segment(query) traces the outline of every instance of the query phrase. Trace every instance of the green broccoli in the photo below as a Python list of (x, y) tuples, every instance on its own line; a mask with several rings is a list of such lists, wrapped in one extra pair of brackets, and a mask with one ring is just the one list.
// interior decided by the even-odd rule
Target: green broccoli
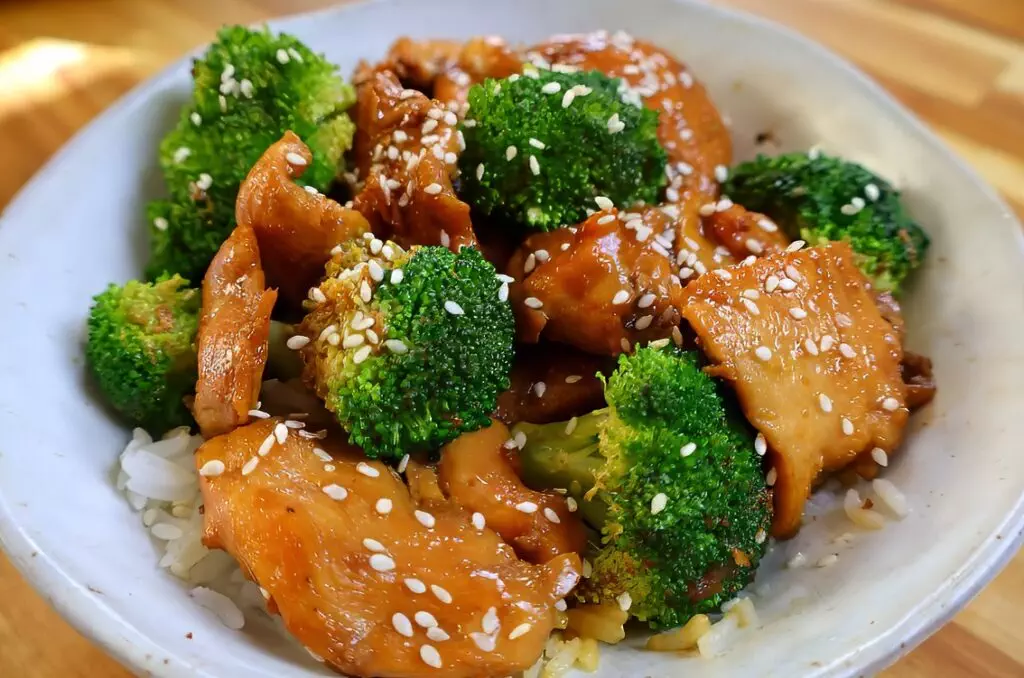
[(526, 67), (523, 76), (487, 81), (472, 88), (468, 96), (470, 111), (461, 127), (466, 145), (460, 159), (462, 197), (483, 213), (540, 230), (550, 230), (581, 222), (587, 215), (586, 208), (597, 208), (593, 198), (603, 195), (619, 206), (656, 201), (665, 180), (666, 154), (657, 139), (658, 113), (622, 100), (621, 82), (596, 71), (568, 73)]
[(193, 99), (183, 110), (177, 125), (161, 142), (159, 156), (170, 197), (150, 204), (148, 210), (153, 246), (146, 274), (152, 279), (164, 273), (177, 273), (195, 280), (201, 278), (210, 260), (234, 226), (234, 210), (239, 185), (265, 150), (289, 129), (303, 139), (313, 151), (313, 162), (299, 182), (324, 191), (336, 175), (342, 155), (351, 145), (355, 126), (345, 112), (355, 99), (354, 90), (337, 73), (337, 68), (289, 35), (274, 35), (267, 30), (234, 26), (221, 29), (216, 40), (193, 67)]
[(372, 458), (396, 459), (407, 452), (438, 448), (461, 434), (488, 425), (498, 394), (508, 388), (513, 349), (514, 320), (507, 298), (507, 284), (475, 248), (464, 248), (457, 254), (439, 246), (414, 247), (408, 253), (394, 243), (363, 239), (348, 245), (327, 264), (327, 276), (320, 286), (325, 300), (315, 304), (298, 329), (310, 341), (302, 350), (306, 377), (356, 445)]
[(516, 432), (527, 436), (520, 454), (524, 480), (537, 489), (565, 488), (578, 504), (583, 519), (601, 534), (588, 556), (592, 571), (575, 593), (581, 601), (594, 603), (630, 601), (629, 614), (655, 628), (675, 627), (695, 614), (713, 611), (751, 581), (765, 549), (772, 507), (760, 461), (745, 423), (728, 415), (717, 385), (698, 366), (696, 353), (650, 346), (620, 357), (616, 371), (607, 380), (605, 390), (608, 407), (567, 423), (517, 425)]
[(858, 266), (879, 290), (898, 293), (906, 276), (922, 262), (930, 240), (923, 229), (907, 215), (900, 201), (900, 194), (892, 185), (858, 164), (822, 154), (797, 152), (774, 157), (758, 156), (755, 160), (738, 165), (723, 186), (723, 192), (733, 200), (749, 209), (767, 214), (781, 225), (791, 237), (803, 239), (811, 245), (836, 240), (847, 241), (855, 252)]
[(130, 281), (123, 286), (111, 285), (95, 298), (87, 323), (88, 335), (85, 353), (88, 365), (102, 392), (113, 407), (134, 424), (157, 436), (175, 426), (191, 424), (192, 418), (184, 399), (194, 391), (197, 378), (196, 337), (200, 304), (199, 291), (188, 287), (188, 282), (177, 275), (154, 283)]

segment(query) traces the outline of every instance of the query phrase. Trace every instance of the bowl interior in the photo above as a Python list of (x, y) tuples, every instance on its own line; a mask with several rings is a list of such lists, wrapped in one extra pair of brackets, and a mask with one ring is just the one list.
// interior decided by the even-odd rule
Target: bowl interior
[[(1022, 435), (1022, 270), (1020, 228), (1003, 204), (912, 118), (866, 79), (813, 44), (765, 23), (692, 2), (591, 0), (508, 0), (481, 5), (470, 0), (398, 0), (349, 7), (283, 21), (276, 27), (292, 32), (350, 72), (359, 58), (376, 58), (397, 35), (461, 37), (490, 32), (528, 43), (558, 32), (621, 28), (670, 49), (687, 62), (731, 120), (738, 158), (753, 154), (755, 134), (771, 130), (783, 151), (817, 145), (863, 162), (903, 187), (911, 211), (934, 236), (930, 259), (905, 297), (910, 348), (934, 358), (940, 389), (934, 404), (914, 418), (908, 442), (885, 474), (910, 498), (911, 516), (868, 534), (827, 512), (807, 526), (795, 542), (778, 545), (759, 575), (761, 630), (743, 635), (727, 656), (711, 661), (603, 647), (600, 676), (682, 675), (698, 669), (705, 678), (740, 676), (848, 675), (876, 669), (952, 613), (1011, 553), (1020, 536), (1024, 459), (1018, 452)], [(188, 64), (181, 63), (146, 84), (91, 125), (36, 178), (4, 215), (0, 230), (0, 314), (6, 328), (0, 364), (0, 539), (17, 564), (64, 614), (134, 668), (158, 675), (296, 675), (298, 664), (311, 674), (330, 674), (280, 637), (270, 623), (231, 632), (188, 598), (186, 586), (156, 568), (157, 550), (112, 482), (111, 468), (130, 434), (107, 415), (84, 378), (81, 354), (83, 322), (91, 297), (107, 284), (139, 275), (145, 251), (143, 204), (160, 190), (155, 164), (156, 145), (189, 90)], [(839, 562), (826, 569), (780, 567), (798, 549), (812, 562), (825, 553), (840, 552)], [(856, 535), (848, 547), (830, 542), (845, 531)]]

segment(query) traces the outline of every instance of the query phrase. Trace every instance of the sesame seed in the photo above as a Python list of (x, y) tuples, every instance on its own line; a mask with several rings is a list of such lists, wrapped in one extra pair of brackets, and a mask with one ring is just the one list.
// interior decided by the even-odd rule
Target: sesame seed
[(599, 209), (604, 210), (609, 210), (614, 207), (614, 203), (610, 199), (605, 196), (596, 196), (594, 200)]
[(441, 668), (443, 665), (441, 657), (437, 649), (430, 645), (425, 644), (420, 647), (419, 653), (422, 660), (428, 665), (434, 668)]
[(197, 181), (196, 182), (196, 186), (200, 189), (204, 191), (208, 190), (212, 185), (213, 180), (211, 175), (207, 173), (201, 173)]
[(450, 314), (455, 316), (459, 316), (464, 314), (462, 307), (454, 301), (449, 300), (444, 302), (444, 309)]
[(323, 449), (316, 446), (313, 450), (313, 454), (320, 460), (325, 462), (329, 462), (333, 461), (333, 457), (327, 452)]
[(354, 348), (363, 344), (365, 340), (364, 336), (360, 334), (347, 335), (342, 342), (342, 347), (347, 349)]
[(430, 195), (435, 195), (439, 194), (442, 190), (441, 185), (435, 182), (430, 184), (423, 189), (424, 192)]
[(817, 568), (825, 568), (834, 565), (838, 560), (838, 554), (832, 553), (825, 556), (821, 558), (815, 563)]
[(546, 390), (546, 383), (543, 381), (539, 381), (534, 385), (533, 390), (538, 398), (542, 398)]
[(482, 531), (485, 528), (486, 524), (485, 518), (482, 513), (474, 512), (471, 517), (471, 521), (475, 529)]
[(788, 312), (795, 319), (805, 319), (807, 316), (807, 312), (803, 308), (797, 307), (791, 307)]
[(681, 447), (680, 452), (681, 456), (685, 458), (689, 456), (695, 452), (697, 447), (696, 443), (692, 442), (688, 442)]
[(882, 448), (876, 447), (871, 450), (871, 455), (873, 460), (880, 466), (884, 467), (888, 466), (888, 455)]
[(716, 180), (720, 183), (725, 182), (728, 178), (729, 171), (727, 167), (723, 165), (717, 165), (714, 169), (714, 175)]
[(153, 224), (156, 229), (160, 231), (166, 231), (169, 226), (169, 223), (167, 219), (163, 217), (158, 217), (153, 220)]
[(575, 89), (571, 89), (566, 91), (562, 99), (561, 104), (562, 108), (568, 108), (572, 103), (576, 95)]
[(511, 145), (506, 148), (505, 156), (507, 161), (512, 161), (517, 155), (518, 151), (515, 145)]
[(453, 152), (449, 151), (444, 154), (444, 160), (446, 164), (452, 165), (456, 164), (458, 159), (457, 155)]
[(377, 261), (371, 259), (368, 264), (368, 270), (371, 277), (374, 281), (379, 282), (383, 280), (384, 274), (384, 270)]
[(422, 134), (426, 135), (435, 130), (438, 126), (438, 121), (432, 118), (425, 121), (422, 126)]
[(508, 635), (508, 640), (514, 640), (526, 634), (532, 628), (532, 624), (528, 623), (521, 623), (514, 628)]
[(348, 495), (347, 490), (343, 487), (336, 484), (330, 484), (323, 487), (322, 490), (327, 496), (335, 500), (340, 501), (344, 500)]
[(173, 161), (175, 164), (179, 164), (185, 161), (191, 154), (191, 150), (186, 147), (180, 147), (176, 149), (173, 155)]
[(556, 512), (550, 507), (546, 507), (543, 512), (543, 514), (547, 520), (555, 524), (560, 524), (560, 519)]
[(764, 250), (763, 246), (760, 241), (753, 238), (748, 238), (745, 242), (746, 249), (754, 254), (761, 254)]
[(484, 174), (485, 168), (483, 163), (479, 163), (476, 168), (475, 176), (478, 181), (482, 180)]
[(426, 591), (426, 585), (420, 580), (416, 578), (407, 578), (403, 580), (404, 585), (412, 592), (420, 595)]
[(369, 303), (372, 298), (372, 291), (367, 281), (363, 279), (360, 286), (360, 297), (364, 303)]
[(867, 198), (873, 202), (878, 200), (880, 196), (880, 190), (878, 186), (873, 183), (868, 183), (864, 188), (864, 193)]
[(664, 510), (667, 505), (668, 499), (667, 495), (663, 493), (658, 493), (651, 499), (651, 513), (656, 515), (657, 514)]
[(538, 160), (534, 155), (530, 155), (529, 160), (529, 166), (532, 173), (536, 176), (540, 174), (540, 165)]
[(540, 150), (543, 150), (547, 147), (544, 143), (537, 139), (531, 137), (528, 141), (529, 145)]
[(715, 208), (715, 212), (723, 212), (729, 209), (734, 206), (734, 202), (727, 198), (723, 198), (716, 203)]
[(407, 616), (400, 612), (396, 612), (392, 617), (392, 624), (396, 631), (403, 636), (412, 638), (414, 634), (414, 630), (410, 621)]
[(308, 345), (310, 341), (309, 337), (301, 335), (294, 335), (287, 340), (286, 343), (287, 348), (294, 350), (298, 350)]
[(515, 507), (515, 509), (520, 512), (527, 514), (531, 514), (537, 512), (538, 506), (535, 502), (527, 502), (518, 503)]
[(327, 338), (328, 343), (333, 346), (338, 346), (341, 340), (341, 336), (337, 332), (330, 334)]
[(190, 121), (196, 126), (200, 126), (202, 122), (202, 118), (198, 112), (192, 112), (190, 115)]
[(496, 645), (496, 637), (484, 633), (472, 632), (469, 635), (474, 644), (483, 652), (490, 652), (494, 650)]
[(761, 345), (757, 347), (754, 352), (757, 358), (763, 361), (767, 361), (771, 359), (772, 355), (771, 350), (766, 346)]
[(789, 278), (782, 278), (779, 282), (779, 288), (785, 292), (791, 291), (797, 287), (797, 283)]
[(830, 398), (824, 393), (820, 393), (818, 397), (819, 403), (819, 407), (823, 412), (828, 413), (832, 411), (832, 402)]
[(368, 477), (375, 478), (380, 477), (380, 471), (377, 469), (364, 462), (359, 462), (357, 465), (356, 470), (363, 475)]
[(274, 436), (279, 444), (283, 444), (287, 438), (288, 434), (288, 428), (285, 424), (281, 423), (277, 423), (274, 429)]
[(886, 397), (882, 402), (882, 406), (885, 410), (890, 411), (894, 411), (900, 408), (899, 402), (895, 398), (891, 397)]
[(820, 341), (820, 348), (822, 352), (826, 352), (831, 349), (835, 342), (835, 339), (830, 335), (824, 335)]
[(802, 240), (796, 240), (791, 243), (786, 249), (787, 252), (792, 253), (798, 251), (806, 245), (806, 242)]
[(429, 529), (433, 528), (436, 523), (436, 519), (429, 513), (421, 510), (417, 510), (413, 512), (415, 517), (420, 524)]
[(630, 341), (624, 337), (620, 339), (620, 346), (623, 352), (627, 353), (631, 351), (632, 347)]
[(760, 315), (760, 311), (757, 305), (752, 301), (746, 298), (741, 298), (741, 301), (745, 307), (747, 311), (753, 315)]
[(785, 268), (786, 275), (793, 280), (798, 282), (802, 280), (802, 276), (796, 268), (796, 267), (789, 263)]
[(257, 455), (260, 457), (265, 457), (271, 450), (276, 440), (275, 435), (270, 433), (264, 440), (261, 444), (257, 451)]
[(854, 426), (852, 422), (847, 418), (843, 418), (841, 424), (842, 432), (848, 436), (853, 435), (854, 431)]
[(396, 339), (389, 339), (384, 342), (384, 346), (393, 353), (402, 354), (408, 352), (408, 347), (403, 341)]
[(525, 445), (527, 441), (527, 435), (522, 431), (518, 431), (514, 434), (513, 438), (515, 445), (518, 449), (522, 449)]
[(241, 472), (243, 476), (247, 476), (255, 470), (259, 462), (259, 457), (255, 456), (248, 460), (242, 468)]
[(769, 275), (765, 281), (765, 291), (770, 294), (779, 286), (780, 282), (779, 278), (774, 275)]
[(379, 572), (387, 572), (395, 569), (396, 565), (394, 560), (390, 557), (386, 555), (378, 553), (374, 553), (369, 559), (370, 567)]
[(620, 305), (625, 303), (630, 299), (630, 294), (626, 289), (621, 289), (613, 296), (612, 300), (612, 304), (616, 305)]
[(375, 509), (378, 513), (382, 515), (386, 515), (390, 513), (393, 507), (392, 500), (387, 498), (380, 498), (375, 504)]
[(774, 467), (770, 469), (766, 475), (766, 486), (774, 486), (777, 480), (778, 474), (777, 470)]
[(836, 324), (841, 327), (851, 327), (853, 324), (853, 320), (847, 315), (843, 313), (836, 313), (835, 318)]
[(582, 572), (583, 578), (590, 578), (593, 571), (592, 565), (587, 559), (583, 559), (583, 565)]
[(278, 49), (276, 52), (276, 58), (279, 63), (283, 65), (288, 63), (290, 59), (288, 53), (283, 49)]
[(431, 585), (430, 587), (431, 591), (438, 600), (446, 604), (451, 604), (453, 600), (452, 595), (447, 590), (440, 586), (436, 585)]
[(647, 329), (651, 324), (653, 320), (653, 315), (644, 315), (636, 320), (635, 327), (636, 329), (641, 331)]
[(485, 613), (481, 621), (482, 630), (486, 633), (491, 634), (495, 633), (500, 627), (500, 622), (497, 616), (497, 612), (496, 608), (492, 606)]
[(557, 93), (561, 91), (561, 87), (560, 83), (556, 82), (548, 82), (542, 86), (541, 91), (546, 94), (553, 94)]
[(710, 216), (716, 212), (716, 203), (706, 203), (708, 204), (701, 205), (698, 211), (701, 216)]
[(442, 246), (446, 248), (450, 246), (450, 237), (445, 229), (441, 229), (439, 236), (439, 241)]
[(498, 295), (499, 301), (504, 302), (508, 301), (509, 293), (509, 287), (507, 283), (503, 283), (499, 288)]
[(845, 204), (841, 206), (840, 211), (843, 215), (851, 216), (857, 214), (861, 209), (852, 204)]
[(419, 626), (426, 628), (436, 627), (438, 623), (435, 617), (430, 613), (426, 611), (417, 611), (414, 615), (414, 619)]
[(566, 501), (567, 507), (570, 513), (576, 512), (578, 509), (578, 502), (572, 497), (567, 497)]
[(524, 264), (524, 273), (528, 274), (535, 268), (536, 264), (536, 259), (535, 254), (531, 252), (527, 257)]
[(524, 304), (529, 307), (535, 309), (539, 309), (543, 307), (543, 302), (539, 299), (535, 297), (528, 297), (524, 300)]
[(637, 302), (637, 308), (646, 308), (652, 305), (657, 296), (652, 293), (648, 293), (640, 297), (640, 298)]
[(206, 462), (199, 470), (199, 474), (204, 477), (215, 477), (221, 475), (226, 469), (224, 462), (220, 460), (215, 459)]
[(372, 347), (367, 345), (359, 349), (353, 354), (352, 358), (353, 364), (360, 364), (368, 358), (372, 351)]
[(570, 375), (564, 378), (565, 383), (570, 384), (574, 384), (578, 382), (582, 379), (582, 375)]
[(322, 290), (318, 287), (314, 287), (310, 289), (309, 295), (315, 303), (322, 303), (326, 302), (326, 296)]
[(362, 542), (363, 546), (372, 552), (379, 553), (387, 551), (382, 543), (374, 539), (369, 538), (365, 538)]
[(425, 635), (431, 640), (440, 642), (449, 640), (451, 636), (439, 627), (432, 627), (428, 628)]
[(758, 433), (755, 439), (754, 447), (756, 452), (758, 456), (764, 456), (767, 451), (767, 444), (765, 436), (761, 433)]
[(845, 343), (840, 343), (839, 348), (840, 353), (845, 357), (851, 359), (856, 357), (856, 351), (852, 347)]

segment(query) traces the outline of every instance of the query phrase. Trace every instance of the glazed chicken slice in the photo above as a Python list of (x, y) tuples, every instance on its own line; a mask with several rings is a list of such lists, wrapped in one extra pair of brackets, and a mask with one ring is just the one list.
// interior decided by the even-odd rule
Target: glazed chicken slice
[(363, 459), (357, 451), (331, 439), (313, 440), (279, 419), (267, 419), (206, 442), (196, 454), (205, 505), (203, 543), (234, 555), (245, 573), (265, 591), (270, 609), (279, 613), (286, 627), (308, 650), (345, 675), (408, 678), (435, 676), (474, 678), (506, 676), (530, 667), (539, 656), (556, 620), (555, 603), (573, 589), (581, 564), (575, 553), (558, 557), (541, 566), (520, 561), (493, 530), (473, 524), (468, 513), (445, 501), (414, 504), (406, 487), (386, 465)]
[(880, 313), (846, 243), (834, 243), (827, 246), (775, 254), (700, 277), (688, 286), (688, 302), (682, 311), (714, 367), (709, 371), (732, 382), (747, 418), (766, 439), (770, 456), (769, 482), (774, 481), (773, 534), (784, 539), (799, 530), (804, 504), (819, 473), (841, 469), (877, 446), (891, 455), (899, 444), (908, 414), (900, 368), (903, 350), (892, 328)]
[(455, 112), (461, 117), (465, 115), (467, 94), (471, 86), (489, 78), (505, 78), (521, 70), (522, 60), (499, 36), (473, 37), (464, 44), (445, 40), (416, 41), (404, 36), (392, 44), (384, 63), (397, 73), (405, 84), (432, 94), (433, 98), (444, 103), (447, 109)]
[(517, 281), (510, 286), (510, 296), (516, 316), (519, 340), (528, 343), (537, 343), (541, 337), (569, 344), (587, 352), (602, 355), (614, 355), (630, 350), (634, 344), (671, 336), (679, 323), (684, 289), (674, 270), (672, 245), (665, 233), (674, 233), (663, 212), (655, 208), (633, 213), (621, 213), (614, 209), (596, 213), (578, 227), (530, 235), (510, 261), (506, 272)]
[(456, 251), (463, 246), (476, 245), (468, 206), (456, 196), (451, 182), (457, 171), (457, 158), (462, 146), (462, 138), (456, 128), (456, 115), (417, 91), (404, 89), (395, 74), (389, 71), (374, 71), (358, 86), (356, 152), (358, 176), (364, 184), (354, 201), (354, 208), (362, 214), (379, 237), (392, 239), (405, 248), (414, 245), (444, 245)]
[(443, 448), (438, 473), (441, 489), (458, 505), (471, 512), (478, 512), (485, 520), (487, 526), (497, 532), (525, 560), (538, 563), (547, 562), (559, 555), (582, 552), (586, 544), (586, 536), (579, 515), (569, 510), (565, 497), (557, 494), (534, 491), (523, 484), (517, 473), (516, 447), (508, 428), (500, 422), (494, 420), (489, 427), (462, 435)]
[(615, 368), (614, 360), (608, 357), (588, 354), (566, 345), (543, 342), (537, 345), (518, 345), (510, 376), (510, 388), (498, 397), (497, 418), (509, 425), (519, 422), (542, 423), (567, 420), (574, 416), (579, 416), (604, 406), (605, 402), (602, 382), (596, 377), (598, 373), (609, 373)]
[[(659, 138), (669, 157), (669, 172), (672, 190), (682, 195), (693, 192), (711, 196), (717, 195), (716, 167), (730, 164), (732, 151), (730, 137), (721, 117), (703, 87), (681, 63), (668, 53), (649, 43), (635, 39), (623, 32), (598, 31), (593, 33), (557, 36), (527, 52), (527, 58), (541, 66), (558, 64), (588, 70), (598, 70), (610, 76), (620, 78), (629, 86), (625, 93), (659, 114)], [(673, 194), (668, 197), (671, 202), (677, 201)]]
[(343, 241), (360, 236), (370, 228), (364, 216), (314, 191), (308, 191), (294, 182), (303, 175), (312, 159), (311, 152), (298, 136), (289, 131), (277, 142), (267, 149), (240, 186), (236, 206), (236, 223), (252, 227), (263, 253), (263, 264), (269, 284), (278, 288), (283, 299), (297, 309), (309, 291), (321, 278), (332, 248)]
[(252, 227), (239, 224), (222, 245), (210, 264), (202, 283), (202, 306), (197, 337), (198, 361), (198, 376), (193, 412), (202, 434), (206, 439), (226, 433), (248, 421), (248, 412), (257, 406), (266, 359), (271, 315), (278, 291), (266, 289), (258, 243)]
[(790, 243), (789, 239), (770, 218), (760, 213), (749, 211), (744, 207), (733, 204), (727, 198), (720, 201), (707, 203), (704, 212), (711, 212), (704, 219), (703, 223), (705, 231), (725, 248), (737, 259), (743, 259), (750, 255), (763, 256), (784, 250)]

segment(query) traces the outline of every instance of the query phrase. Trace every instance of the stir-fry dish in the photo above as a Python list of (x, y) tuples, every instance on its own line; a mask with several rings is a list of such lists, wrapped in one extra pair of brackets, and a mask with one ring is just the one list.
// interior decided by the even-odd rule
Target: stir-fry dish
[[(823, 482), (873, 480), (899, 451), (909, 414), (934, 394), (929, 359), (905, 351), (899, 298), (928, 249), (928, 236), (906, 213), (894, 186), (862, 166), (811, 149), (733, 164), (730, 135), (757, 130), (730, 130), (694, 73), (665, 50), (621, 32), (557, 36), (535, 46), (514, 46), (492, 36), (460, 42), (397, 40), (380, 63), (360, 63), (351, 78), (291, 36), (232, 26), (193, 65), (193, 97), (158, 149), (169, 196), (149, 205), (151, 248), (144, 279), (112, 285), (96, 297), (88, 320), (87, 365), (109, 405), (138, 430), (122, 459), (118, 483), (167, 552), (160, 564), (185, 579), (206, 584), (227, 564), (259, 589), (261, 606), (319, 661), (351, 676), (555, 676), (570, 668), (596, 669), (599, 643), (618, 643), (632, 626), (654, 631), (648, 650), (694, 650), (721, 623), (749, 625), (754, 611), (745, 592), (769, 546), (799, 532), (810, 494)], [(192, 591), (198, 601), (238, 627), (231, 602), (211, 584)], [(861, 528), (884, 523), (870, 499), (845, 507)], [(895, 488), (881, 480), (879, 495), (899, 511)]]

